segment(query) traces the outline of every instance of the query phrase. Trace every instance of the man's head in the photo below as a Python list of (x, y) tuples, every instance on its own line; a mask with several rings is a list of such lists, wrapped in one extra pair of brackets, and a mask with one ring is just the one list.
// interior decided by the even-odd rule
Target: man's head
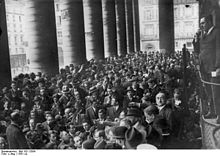
[(93, 137), (96, 141), (105, 139), (105, 131), (103, 130), (96, 130)]
[(52, 130), (53, 131), (49, 131), (49, 137), (50, 141), (56, 143), (57, 139), (57, 133), (56, 132)]
[(154, 120), (157, 114), (158, 116), (159, 112), (158, 108), (154, 105), (151, 105), (149, 106), (148, 107), (144, 109), (144, 113), (146, 120), (148, 123), (152, 123)]
[(106, 115), (106, 113), (104, 109), (100, 109), (98, 112), (98, 115), (99, 119), (105, 119)]
[(156, 102), (157, 106), (160, 106), (158, 107), (163, 106), (166, 104), (166, 97), (164, 92), (159, 92), (156, 96)]
[(11, 121), (14, 122), (14, 123), (19, 125), (19, 127), (22, 123), (22, 119), (19, 111), (13, 111), (15, 112), (11, 113)]
[(81, 148), (82, 146), (82, 141), (81, 137), (77, 136), (75, 136), (74, 139), (74, 146), (77, 148)]
[(0, 137), (0, 149), (6, 149), (6, 140), (2, 137)]
[(69, 142), (70, 140), (70, 136), (66, 131), (62, 131), (61, 133), (60, 131), (60, 136), (61, 140), (65, 142)]
[(200, 25), (202, 30), (206, 32), (208, 32), (208, 31), (213, 25), (213, 20), (212, 15), (207, 15), (209, 16), (203, 17), (200, 19)]
[(89, 131), (90, 127), (90, 124), (87, 122), (85, 122), (82, 124), (85, 131)]

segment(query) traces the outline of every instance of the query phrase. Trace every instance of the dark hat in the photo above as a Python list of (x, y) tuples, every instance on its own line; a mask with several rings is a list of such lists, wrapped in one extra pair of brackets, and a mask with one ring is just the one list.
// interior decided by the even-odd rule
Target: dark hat
[(11, 120), (14, 121), (18, 121), (21, 117), (21, 116), (19, 111), (15, 111), (11, 113)]
[(2, 90), (2, 93), (5, 94), (9, 92), (9, 89), (6, 87), (5, 86)]
[(125, 136), (125, 144), (128, 149), (136, 149), (137, 146), (142, 143), (143, 139), (143, 136), (142, 135), (136, 128), (132, 127), (126, 131)]
[(113, 137), (117, 139), (125, 139), (125, 132), (127, 131), (127, 127), (123, 126), (115, 126), (117, 127), (112, 127), (111, 130), (113, 134)]
[(69, 87), (66, 85), (65, 84), (62, 88), (62, 93), (69, 93), (70, 91)]
[(93, 88), (92, 86), (89, 90), (89, 94), (92, 94), (97, 92), (98, 90), (95, 86)]
[(72, 85), (79, 85), (80, 83), (80, 81), (76, 78), (74, 78), (72, 82)]
[(88, 140), (87, 140), (82, 143), (82, 147), (85, 149), (94, 149), (94, 146), (96, 142), (94, 139), (90, 139)]
[(122, 149), (122, 148), (119, 144), (115, 143), (108, 143), (107, 145), (106, 143), (105, 149)]
[(142, 112), (137, 108), (130, 108), (127, 113), (127, 117), (128, 116), (141, 117), (142, 116)]
[(72, 75), (68, 74), (70, 75), (67, 75), (67, 79), (72, 79)]
[(101, 113), (106, 114), (106, 111), (103, 109), (99, 109), (98, 113)]
[(35, 130), (39, 131), (37, 130), (44, 130), (43, 125), (41, 123), (37, 123), (35, 129)]
[(133, 90), (131, 86), (129, 86), (126, 91), (129, 92), (129, 91), (133, 92)]
[(146, 82), (151, 83), (156, 83), (156, 79), (155, 78), (151, 78)]
[(101, 140), (97, 141), (94, 145), (94, 149), (105, 149), (106, 143), (104, 140)]
[(34, 101), (41, 101), (41, 100), (40, 96), (35, 96), (33, 100)]
[(37, 72), (36, 76), (42, 76), (42, 73), (41, 72)]

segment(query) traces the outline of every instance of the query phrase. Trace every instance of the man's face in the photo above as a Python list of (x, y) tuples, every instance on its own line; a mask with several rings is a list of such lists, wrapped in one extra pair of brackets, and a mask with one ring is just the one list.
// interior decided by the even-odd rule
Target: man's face
[(165, 105), (165, 101), (166, 103), (165, 98), (165, 94), (163, 93), (158, 93), (156, 96), (156, 103), (158, 106), (162, 106)]
[(56, 138), (56, 134), (52, 133), (50, 136), (50, 141), (52, 142), (56, 142), (57, 136)]
[(75, 125), (70, 125), (69, 130), (70, 133), (73, 134), (75, 133), (76, 129), (74, 126)]
[(90, 125), (88, 123), (84, 123), (83, 126), (83, 128), (86, 130), (84, 131), (89, 131)]
[(12, 89), (16, 90), (17, 88), (15, 83), (12, 83), (11, 85)]
[(200, 21), (200, 23), (201, 29), (205, 31), (205, 32), (209, 32), (208, 31), (211, 27), (210, 21), (209, 23), (205, 18), (202, 18)]
[(32, 118), (29, 122), (29, 124), (30, 128), (34, 129), (35, 125), (35, 123), (33, 119)]
[(105, 114), (101, 112), (99, 113), (98, 114), (99, 119), (104, 119), (105, 118)]
[(6, 142), (4, 138), (0, 137), (0, 149), (6, 149)]
[(70, 139), (70, 135), (65, 131), (64, 131), (62, 136), (62, 140), (67, 141), (71, 140)]
[(133, 116), (127, 116), (126, 119), (130, 120), (132, 126), (133, 125), (138, 121), (138, 118)]
[(74, 138), (74, 140), (75, 144), (74, 144), (77, 148), (81, 148), (82, 144), (82, 139), (78, 136)]
[(47, 122), (49, 125), (52, 121), (53, 123), (53, 119), (52, 116), (48, 116), (47, 118)]

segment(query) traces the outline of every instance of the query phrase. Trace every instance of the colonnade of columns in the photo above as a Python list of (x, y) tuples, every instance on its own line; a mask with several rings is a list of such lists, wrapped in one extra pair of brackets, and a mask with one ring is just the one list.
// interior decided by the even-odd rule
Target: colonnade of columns
[[(139, 14), (138, 4), (138, 0), (61, 0), (61, 8), (66, 17), (62, 19), (63, 47), (64, 65), (75, 64), (82, 64), (87, 60), (94, 59), (96, 60), (103, 59), (110, 56), (120, 56), (140, 50)], [(28, 49), (27, 54), (30, 61), (30, 72), (36, 72), (40, 71), (49, 74), (53, 74), (58, 73), (59, 67), (56, 28), (56, 24), (54, 4), (54, 0), (25, 0), (26, 9), (25, 14), (26, 24), (25, 33), (28, 40)], [(4, 32), (0, 41), (1, 54), (0, 61), (0, 74), (6, 73), (5, 70), (10, 73), (10, 66), (8, 45), (6, 31), (7, 33), (5, 6), (1, 5), (1, 26)], [(7, 74), (0, 78), (10, 80), (10, 74)], [(160, 24), (160, 29), (164, 32), (167, 27)], [(160, 6), (166, 10), (171, 8), (164, 6)], [(169, 17), (163, 16), (164, 20), (174, 17)], [(159, 5), (168, 5), (164, 3), (159, 3)], [(6, 0), (2, 0), (3, 4)], [(164, 37), (163, 40), (167, 40)]]

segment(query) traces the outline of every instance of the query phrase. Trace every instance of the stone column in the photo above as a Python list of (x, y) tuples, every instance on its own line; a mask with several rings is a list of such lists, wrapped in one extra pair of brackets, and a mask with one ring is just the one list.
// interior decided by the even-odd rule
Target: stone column
[(139, 0), (132, 0), (133, 4), (133, 19), (134, 23), (133, 21), (134, 25), (134, 50), (135, 52), (140, 51), (140, 33), (139, 18)]
[(124, 0), (115, 0), (116, 19), (116, 23), (117, 39), (117, 51), (119, 56), (123, 56), (127, 54), (127, 50), (126, 35), (126, 28), (125, 11), (125, 4)]
[(86, 45), (86, 54), (87, 60), (95, 59), (96, 60), (104, 59), (104, 50), (103, 31), (102, 10), (102, 5), (101, 0), (83, 0), (84, 18), (85, 35)]
[(86, 60), (85, 42), (84, 29), (83, 3), (82, 0), (62, 0), (61, 2), (62, 16), (62, 24), (63, 44), (63, 49), (64, 65), (74, 64), (76, 65), (84, 63)]
[(133, 53), (134, 51), (134, 35), (133, 20), (133, 13), (132, 0), (125, 0), (125, 10), (126, 24), (126, 28), (127, 44), (127, 53)]
[(29, 62), (29, 66), (30, 72), (41, 72), (54, 75), (58, 73), (59, 69), (58, 56), (57, 39), (56, 30), (55, 13), (54, 0), (26, 0), (25, 3), (26, 10), (25, 13), (26, 25), (25, 23), (26, 28), (25, 29), (26, 39), (28, 42), (28, 51), (27, 51)]
[(104, 44), (104, 51), (105, 57), (114, 56), (118, 55), (117, 54), (117, 43), (116, 32), (116, 28), (115, 5), (115, 0), (102, 0), (102, 8), (103, 26)]
[(5, 0), (1, 0), (3, 1), (0, 1), (0, 27), (2, 31), (1, 33), (0, 31), (0, 87), (3, 87), (10, 84), (11, 78), (10, 58), (9, 53), (9, 47), (8, 38), (6, 16)]
[(174, 44), (174, 23), (173, 0), (159, 0), (159, 35), (160, 49), (166, 50), (166, 53), (169, 54), (175, 51)]

